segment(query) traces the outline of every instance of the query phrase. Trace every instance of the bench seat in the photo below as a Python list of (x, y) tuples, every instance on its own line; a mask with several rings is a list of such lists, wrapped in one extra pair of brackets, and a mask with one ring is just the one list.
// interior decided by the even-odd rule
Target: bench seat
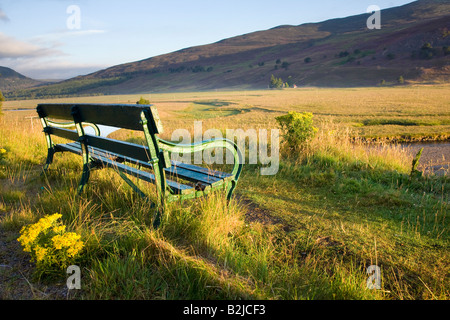
[[(214, 187), (223, 184), (224, 180), (229, 180), (234, 176), (226, 173), (176, 161), (171, 161), (172, 165), (170, 168), (165, 168), (164, 171), (171, 177), (175, 179), (180, 178), (197, 184), (195, 185), (188, 185), (167, 179), (168, 186), (174, 190), (176, 194), (186, 194), (203, 189), (207, 187)], [(141, 161), (93, 147), (89, 147), (89, 153), (91, 157), (104, 165), (112, 168), (116, 168), (130, 175), (152, 183), (156, 182), (153, 174), (121, 164), (123, 162), (127, 162), (144, 168), (153, 169), (153, 166), (147, 162)], [(55, 145), (55, 149), (59, 152), (70, 152), (75, 154), (82, 155), (82, 151), (81, 144), (77, 142), (61, 144)]]

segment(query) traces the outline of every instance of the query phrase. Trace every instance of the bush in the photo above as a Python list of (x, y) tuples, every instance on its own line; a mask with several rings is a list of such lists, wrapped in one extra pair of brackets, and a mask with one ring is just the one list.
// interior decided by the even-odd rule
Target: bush
[(143, 105), (149, 105), (150, 103), (150, 101), (141, 97), (139, 101), (136, 102), (136, 104)]
[(288, 153), (295, 152), (300, 150), (304, 148), (310, 140), (314, 137), (318, 130), (318, 129), (313, 126), (313, 114), (305, 112), (305, 113), (290, 112), (286, 115), (275, 118), (277, 122), (281, 128), (282, 134), (283, 139)]

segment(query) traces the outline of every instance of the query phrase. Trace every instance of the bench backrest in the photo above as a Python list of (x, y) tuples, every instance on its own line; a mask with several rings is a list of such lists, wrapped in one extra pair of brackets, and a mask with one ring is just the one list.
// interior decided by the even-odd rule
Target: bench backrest
[[(148, 162), (153, 160), (160, 159), (159, 153), (158, 140), (155, 135), (163, 132), (162, 124), (156, 108), (150, 105), (97, 104), (38, 104), (37, 111), (43, 123), (44, 131), (47, 135), (48, 143), (50, 149), (52, 146), (50, 135), (53, 135), (75, 141), (79, 141), (87, 145), (105, 150), (141, 161)], [(103, 137), (86, 134), (82, 127), (83, 124), (94, 125), (98, 124), (145, 132), (148, 146), (143, 146), (135, 144)], [(163, 162), (164, 167), (170, 166), (167, 160), (167, 155), (163, 154)], [(56, 122), (50, 119), (64, 120), (70, 122), (66, 123)], [(77, 127), (77, 131), (66, 129), (68, 126)]]
[(163, 132), (163, 128), (156, 108), (150, 105), (135, 105), (113, 104), (38, 104), (37, 111), (41, 118), (47, 118), (72, 121), (79, 122), (92, 123), (122, 128), (127, 129), (143, 131), (141, 114), (144, 112), (152, 132), (152, 134), (159, 134)]

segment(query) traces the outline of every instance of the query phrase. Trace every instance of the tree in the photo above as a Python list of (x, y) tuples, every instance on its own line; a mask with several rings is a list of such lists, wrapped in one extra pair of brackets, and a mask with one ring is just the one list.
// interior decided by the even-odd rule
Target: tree
[(304, 63), (308, 63), (312, 62), (312, 58), (310, 57), (308, 57), (304, 59)]
[(272, 74), (269, 86), (269, 88), (275, 89), (279, 89), (283, 88), (284, 84), (282, 78), (277, 78)]
[(397, 80), (399, 84), (404, 84), (404, 77), (403, 76), (399, 76), (399, 78)]

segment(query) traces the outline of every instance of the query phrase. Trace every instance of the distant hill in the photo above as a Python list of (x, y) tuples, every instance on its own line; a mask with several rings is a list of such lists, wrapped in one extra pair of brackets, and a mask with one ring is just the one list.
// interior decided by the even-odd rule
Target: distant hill
[(369, 31), (366, 24), (369, 14), (365, 14), (296, 26), (286, 25), (225, 39), (212, 44), (193, 47), (135, 62), (119, 65), (84, 76), (80, 76), (57, 84), (16, 92), (17, 96), (33, 94), (39, 96), (75, 94), (113, 94), (223, 89), (250, 89), (267, 88), (272, 75), (299, 86), (317, 86), (338, 87), (367, 86), (397, 84), (400, 80), (411, 83), (450, 82), (450, 2), (446, 0), (421, 0), (402, 6), (381, 11), (382, 29)]
[(3, 93), (7, 93), (15, 90), (20, 89), (28, 88), (43, 84), (43, 82), (29, 78), (9, 68), (0, 66), (0, 89)]

